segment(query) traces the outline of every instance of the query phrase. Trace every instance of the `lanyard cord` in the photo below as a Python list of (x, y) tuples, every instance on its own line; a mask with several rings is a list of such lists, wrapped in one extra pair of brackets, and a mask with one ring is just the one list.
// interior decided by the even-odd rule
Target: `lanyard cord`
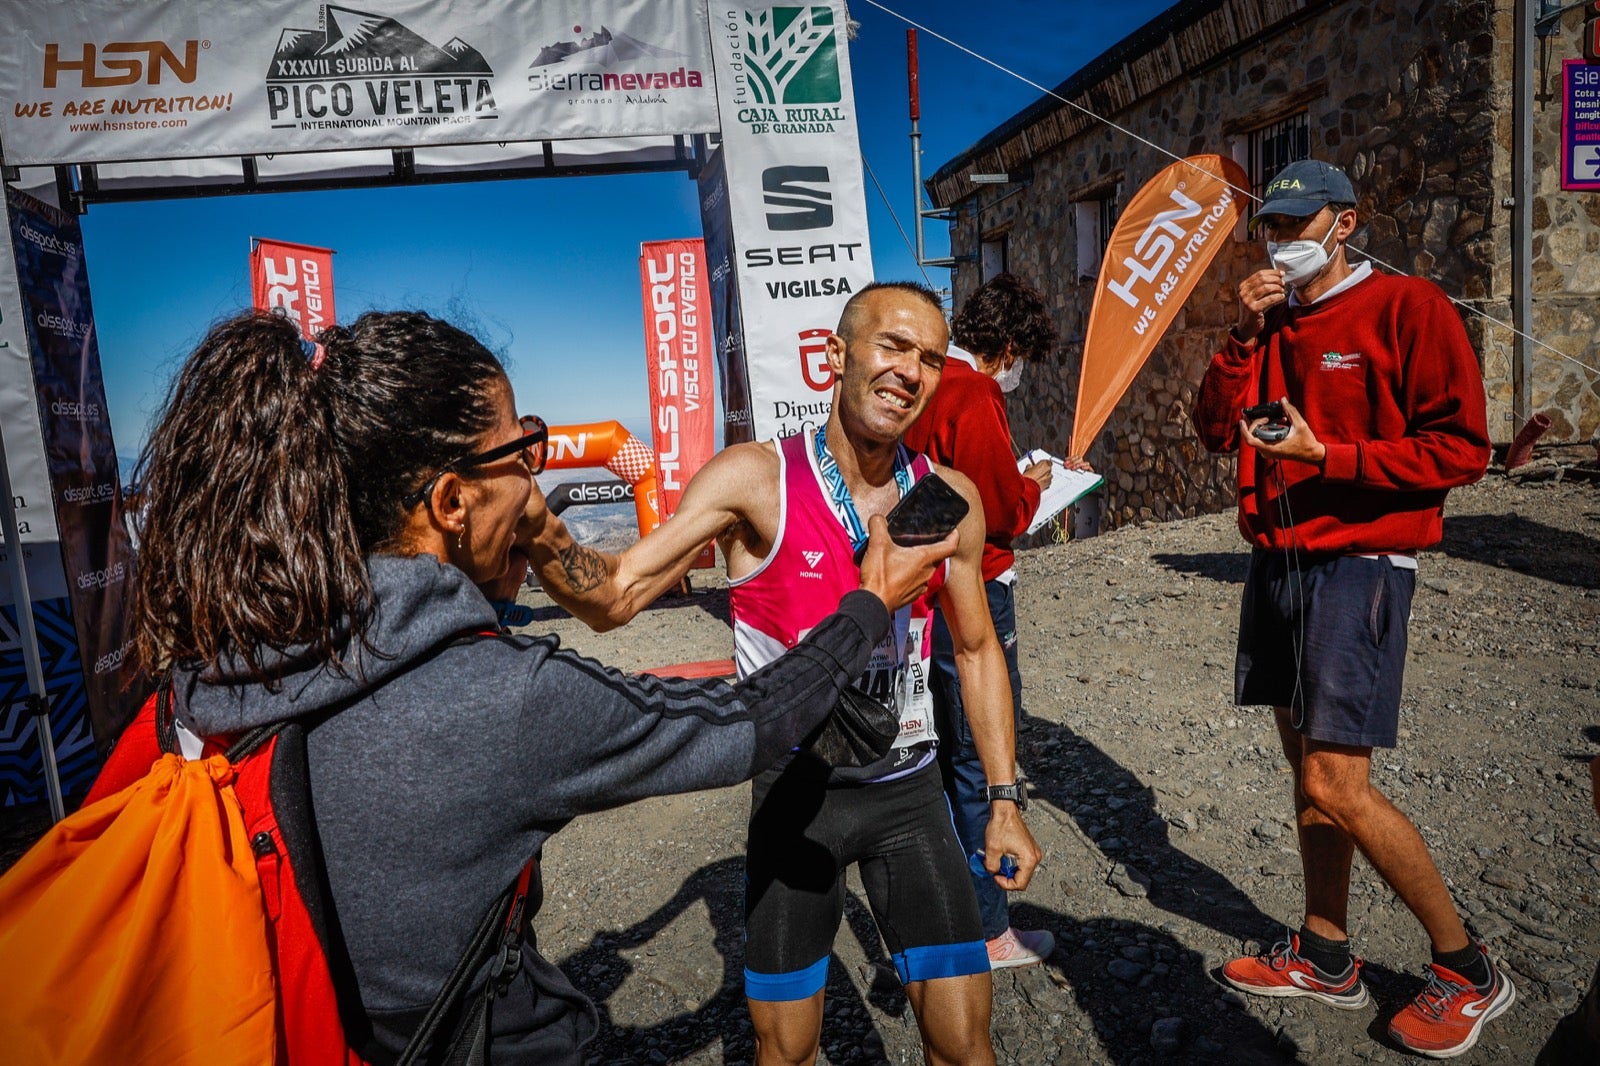
[[(820, 474), (827, 488), (835, 511), (843, 523), (852, 543), (852, 549), (859, 549), (868, 539), (867, 530), (857, 511), (851, 494), (825, 441), (825, 426), (818, 428), (813, 439)], [(897, 446), (894, 468), (894, 475), (900, 495), (904, 496), (912, 484), (905, 447)]]

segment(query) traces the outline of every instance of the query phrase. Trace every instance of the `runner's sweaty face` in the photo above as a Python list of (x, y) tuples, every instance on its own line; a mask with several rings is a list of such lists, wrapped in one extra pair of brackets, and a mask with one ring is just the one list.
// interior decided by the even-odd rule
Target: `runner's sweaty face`
[(848, 328), (848, 337), (837, 333), (828, 339), (828, 359), (837, 379), (835, 403), (842, 418), (876, 440), (897, 441), (926, 407), (941, 377), (948, 343), (948, 329), (940, 312), (915, 294), (892, 289), (868, 292)]

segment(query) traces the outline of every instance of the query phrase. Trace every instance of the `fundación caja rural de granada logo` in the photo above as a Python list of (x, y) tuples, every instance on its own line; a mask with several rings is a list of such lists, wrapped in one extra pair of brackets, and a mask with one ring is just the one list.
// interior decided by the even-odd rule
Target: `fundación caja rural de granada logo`
[(439, 47), (390, 17), (332, 5), (321, 5), (318, 29), (284, 28), (265, 80), (271, 127), (310, 130), (372, 127), (450, 125), (499, 118), (493, 93), (494, 73), (480, 51), (455, 36)]
[(844, 120), (834, 13), (832, 7), (808, 5), (742, 12), (742, 26), (729, 25), (730, 41), (737, 60), (743, 60), (743, 77), (735, 77), (734, 94), (738, 120), (755, 133), (833, 133), (835, 123)]

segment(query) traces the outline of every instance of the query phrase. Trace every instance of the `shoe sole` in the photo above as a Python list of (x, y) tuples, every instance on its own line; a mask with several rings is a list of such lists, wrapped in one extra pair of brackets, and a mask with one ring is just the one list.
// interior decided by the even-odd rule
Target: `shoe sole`
[(1499, 976), (1503, 988), (1471, 1028), (1462, 1043), (1448, 1049), (1428, 1049), (1416, 1047), (1406, 1042), (1401, 1035), (1390, 1029), (1390, 1036), (1403, 1047), (1423, 1056), (1438, 1059), (1452, 1058), (1463, 1054), (1475, 1046), (1484, 1025), (1507, 1010), (1516, 1001), (1516, 992), (1512, 982), (1502, 970)]
[(1364, 984), (1358, 981), (1354, 987), (1360, 992), (1354, 996), (1350, 993), (1336, 995), (1290, 985), (1278, 986), (1261, 986), (1242, 983), (1223, 973), (1223, 978), (1231, 987), (1248, 994), (1272, 998), (1284, 998), (1299, 997), (1310, 998), (1340, 1010), (1358, 1010), (1370, 1003), (1370, 996)]

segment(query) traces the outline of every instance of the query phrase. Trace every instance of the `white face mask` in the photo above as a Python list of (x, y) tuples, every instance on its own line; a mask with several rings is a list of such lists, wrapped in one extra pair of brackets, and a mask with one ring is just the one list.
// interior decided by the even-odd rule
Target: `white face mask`
[(993, 376), (1002, 393), (1009, 393), (1015, 390), (1021, 383), (1024, 360), (1016, 357), (1008, 368), (1002, 369)]
[(1285, 283), (1292, 286), (1315, 276), (1328, 264), (1330, 252), (1326, 245), (1328, 239), (1335, 233), (1338, 220), (1321, 241), (1306, 239), (1281, 242), (1267, 241), (1267, 251), (1270, 259), (1276, 268), (1283, 271)]

